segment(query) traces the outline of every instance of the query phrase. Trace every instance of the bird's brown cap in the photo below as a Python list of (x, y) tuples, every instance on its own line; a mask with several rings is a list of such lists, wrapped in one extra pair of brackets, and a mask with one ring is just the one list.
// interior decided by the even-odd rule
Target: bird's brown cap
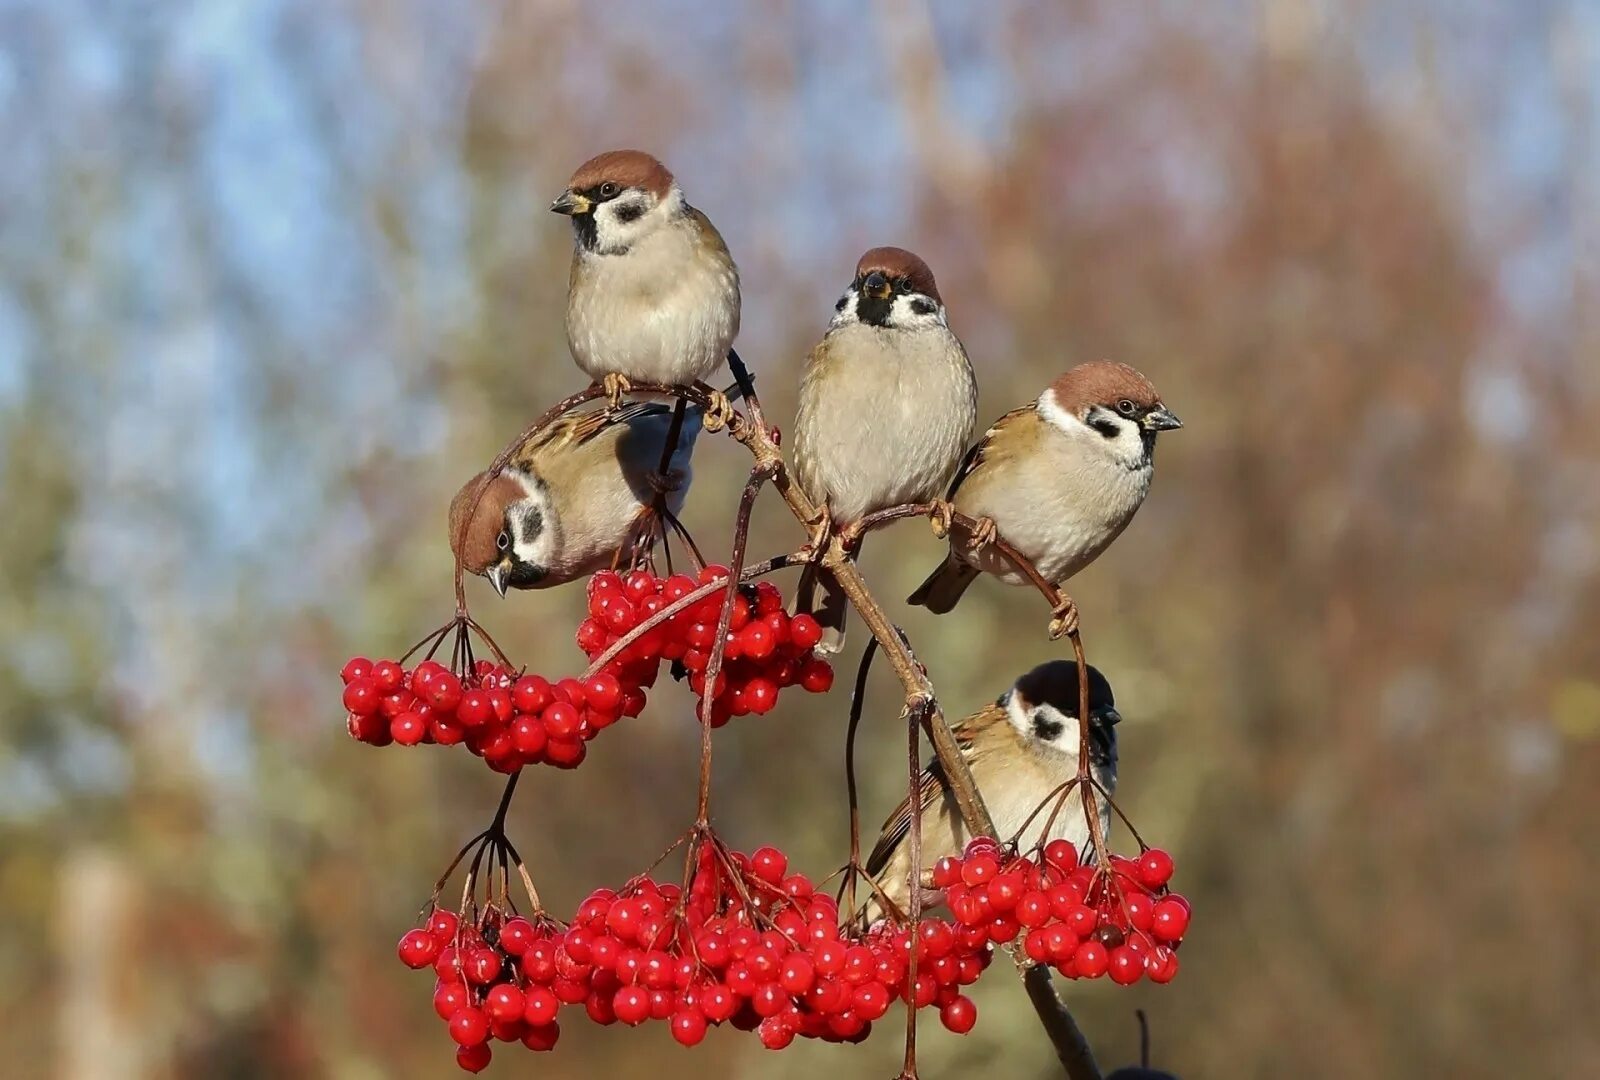
[(640, 188), (651, 192), (658, 197), (664, 197), (670, 190), (674, 182), (673, 174), (654, 156), (639, 150), (624, 149), (604, 152), (588, 160), (576, 170), (569, 181), (568, 189), (575, 192), (588, 190), (609, 181), (623, 188)]
[(1093, 404), (1113, 409), (1120, 400), (1131, 400), (1141, 412), (1162, 406), (1160, 394), (1148, 378), (1129, 365), (1107, 361), (1096, 361), (1079, 365), (1058, 377), (1050, 386), (1058, 407), (1079, 415)]
[(499, 559), (498, 537), (503, 527), (506, 507), (524, 496), (523, 488), (511, 477), (503, 474), (488, 482), (463, 538), (462, 525), (477, 496), (479, 486), (487, 474), (481, 471), (467, 482), (452, 499), (449, 512), (449, 539), (451, 548), (469, 572), (480, 574)]
[(926, 262), (914, 253), (899, 247), (886, 246), (870, 249), (861, 256), (856, 268), (856, 276), (858, 280), (877, 270), (890, 280), (907, 279), (915, 291), (942, 303), (933, 274)]

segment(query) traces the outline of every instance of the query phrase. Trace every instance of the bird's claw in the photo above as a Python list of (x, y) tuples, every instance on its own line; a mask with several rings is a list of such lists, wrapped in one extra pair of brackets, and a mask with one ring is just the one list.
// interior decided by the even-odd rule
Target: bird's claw
[(1052, 641), (1063, 636), (1075, 635), (1079, 629), (1079, 617), (1075, 602), (1069, 597), (1064, 596), (1052, 611), (1052, 620), (1049, 627), (1049, 636)]
[(971, 532), (970, 543), (974, 550), (981, 551), (993, 543), (998, 537), (998, 527), (992, 518), (985, 516), (977, 519)]
[(953, 522), (954, 508), (948, 500), (935, 500), (929, 514), (930, 523), (935, 536), (939, 539), (943, 539), (948, 536)]
[(711, 433), (716, 433), (731, 423), (735, 413), (732, 403), (725, 393), (719, 390), (709, 390), (708, 395), (708, 405), (702, 421), (703, 429)]
[(614, 410), (620, 407), (624, 396), (632, 389), (630, 380), (622, 373), (612, 372), (606, 374), (602, 380), (602, 386), (609, 403), (610, 408)]
[(807, 561), (820, 558), (825, 549), (829, 538), (833, 531), (831, 515), (827, 507), (823, 506), (818, 508), (813, 517), (805, 522), (808, 533), (806, 542), (802, 548)]
[(645, 481), (657, 495), (662, 496), (678, 490), (682, 487), (685, 479), (685, 473), (678, 469), (669, 469), (664, 472), (649, 471), (645, 475)]
[(855, 521), (844, 526), (837, 532), (841, 545), (847, 552), (854, 549), (860, 544), (862, 533), (861, 521)]

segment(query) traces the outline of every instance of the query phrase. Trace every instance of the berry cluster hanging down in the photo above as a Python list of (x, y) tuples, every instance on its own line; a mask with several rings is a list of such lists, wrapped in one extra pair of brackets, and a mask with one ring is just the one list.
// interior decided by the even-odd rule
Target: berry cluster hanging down
[(490, 904), (466, 920), (437, 909), (399, 941), (399, 958), (409, 967), (434, 969), (434, 1006), (456, 1044), (458, 1064), (475, 1073), (490, 1061), (492, 1042), (516, 1043), (541, 1052), (557, 1045), (562, 1010), (601, 1025), (666, 1022), (676, 1042), (693, 1047), (721, 1024), (753, 1034), (767, 1049), (783, 1049), (798, 1037), (837, 1042), (860, 1042), (908, 989), (918, 1008), (936, 1008), (945, 1028), (963, 1035), (974, 1027), (977, 1009), (960, 990), (977, 979), (993, 956), (987, 935), (939, 918), (919, 922), (916, 969), (910, 970), (911, 929), (882, 921), (869, 929), (839, 923), (838, 904), (801, 873), (789, 873), (785, 854), (768, 846), (747, 855), (726, 850), (712, 838), (700, 848), (686, 897), (679, 885), (639, 875), (617, 890), (598, 889), (582, 903), (568, 926), (541, 915), (530, 919)]
[(942, 890), (949, 910), (964, 932), (979, 931), (985, 940), (1004, 945), (1023, 935), (1023, 950), (1034, 963), (1048, 964), (1065, 977), (1094, 979), (1105, 975), (1125, 986), (1147, 977), (1154, 983), (1169, 983), (1178, 971), (1177, 950), (1189, 923), (1190, 905), (1184, 897), (1166, 889), (1174, 868), (1172, 857), (1159, 848), (1146, 848), (1136, 860), (1112, 854), (1109, 871), (1080, 863), (1076, 849), (1066, 840), (1054, 839), (1033, 856), (1010, 854), (991, 838), (973, 838), (961, 856), (940, 858), (931, 871), (933, 888)]
[[(408, 669), (395, 660), (351, 659), (341, 671), (350, 736), (372, 745), (462, 744), (498, 772), (509, 773), (532, 763), (573, 769), (585, 759), (587, 742), (623, 717), (638, 717), (665, 661), (699, 695), (726, 592), (720, 587), (634, 638), (593, 675), (552, 680), (485, 659), (458, 662), (457, 670), (429, 658)], [(812, 654), (822, 632), (810, 615), (788, 616), (776, 586), (762, 582), (740, 586), (733, 600), (729, 636), (713, 700), (712, 724), (723, 725), (730, 717), (770, 712), (782, 689), (797, 685), (811, 694), (828, 692), (835, 678), (830, 664)], [(644, 570), (596, 573), (588, 583), (589, 615), (578, 628), (577, 642), (591, 662), (653, 615), (705, 586), (728, 582), (728, 568), (710, 565), (695, 578), (679, 574), (664, 579)]]

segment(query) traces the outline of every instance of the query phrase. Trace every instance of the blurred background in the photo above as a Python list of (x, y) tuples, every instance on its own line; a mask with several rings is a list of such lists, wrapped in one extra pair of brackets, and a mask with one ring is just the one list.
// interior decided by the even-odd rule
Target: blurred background
[[(561, 331), (570, 227), (545, 209), (577, 162), (619, 144), (656, 151), (725, 234), (744, 272), (744, 355), (778, 424), (788, 425), (800, 363), (867, 245), (901, 243), (927, 256), (980, 373), (984, 421), (1030, 398), (1067, 365), (1104, 356), (1143, 368), (1187, 425), (1163, 441), (1152, 498), (1112, 552), (1074, 582), (1090, 658), (1113, 679), (1123, 711), (1121, 796), (1146, 837), (1171, 849), (1197, 917), (1171, 986), (1066, 988), (1103, 1066), (1135, 1060), (1135, 1006), (1150, 1011), (1156, 1062), (1188, 1077), (1563, 1076), (1599, 1073), (1600, 875), (1600, 146), (1600, 4), (1248, 0), (1204, 6), (1117, 3), (431, 3), (426, 0), (0, 0), (0, 905), (0, 1032), (10, 1077), (453, 1076), (426, 976), (401, 969), (392, 950), (453, 850), (491, 816), (501, 784), (463, 751), (370, 749), (346, 738), (335, 672), (350, 654), (395, 655), (452, 613), (444, 514), (451, 492), (546, 404), (581, 386)], [(556, 911), (643, 868), (692, 818), (695, 735), (687, 692), (672, 689), (572, 774), (541, 769), (518, 793), (512, 832)], [(716, 822), (736, 846), (778, 843), (816, 875), (845, 858), (841, 687), (730, 726), (717, 739)], [(941, 549), (913, 522), (868, 545), (865, 563), (959, 716), (1052, 654), (1037, 596), (988, 584), (945, 621), (899, 605)], [(555, 1054), (500, 1053), (488, 1076), (893, 1076), (900, 1039), (884, 1031), (860, 1049), (798, 1044), (779, 1055), (727, 1033), (685, 1053), (665, 1034), (570, 1024)], [(999, 964), (978, 987), (979, 1028), (963, 1040), (925, 1023), (924, 1076), (1057, 1074), (1018, 982)], [(497, 598), (474, 580), (473, 609), (517, 658), (543, 671), (576, 670), (577, 590)], [(894, 683), (882, 667), (867, 702), (864, 817), (875, 825), (902, 791)], [(703, 441), (687, 521), (707, 548), (725, 545), (746, 455), (726, 441)], [(775, 501), (758, 514), (756, 557), (795, 546), (799, 529)]]

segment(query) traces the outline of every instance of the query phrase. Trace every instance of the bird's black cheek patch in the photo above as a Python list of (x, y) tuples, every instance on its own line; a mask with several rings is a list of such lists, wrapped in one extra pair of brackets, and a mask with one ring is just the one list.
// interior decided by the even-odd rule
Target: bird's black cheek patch
[(585, 250), (593, 251), (597, 244), (597, 226), (593, 212), (582, 214), (574, 214), (571, 218), (578, 241)]
[(518, 560), (511, 562), (504, 581), (508, 587), (523, 589), (535, 587), (547, 574), (545, 569), (523, 561)]
[(1045, 742), (1053, 742), (1060, 737), (1064, 730), (1064, 725), (1060, 722), (1044, 716), (1036, 716), (1033, 720), (1033, 729), (1036, 737)]
[(642, 217), (647, 209), (640, 203), (634, 202), (625, 204), (619, 204), (614, 211), (615, 219), (621, 224), (628, 224)]
[(913, 313), (925, 316), (934, 314), (936, 311), (936, 305), (931, 301), (919, 298), (910, 302), (910, 308)]
[(858, 300), (856, 311), (857, 316), (860, 321), (869, 325), (882, 326), (887, 323), (891, 309), (891, 298), (879, 299), (863, 293)]

